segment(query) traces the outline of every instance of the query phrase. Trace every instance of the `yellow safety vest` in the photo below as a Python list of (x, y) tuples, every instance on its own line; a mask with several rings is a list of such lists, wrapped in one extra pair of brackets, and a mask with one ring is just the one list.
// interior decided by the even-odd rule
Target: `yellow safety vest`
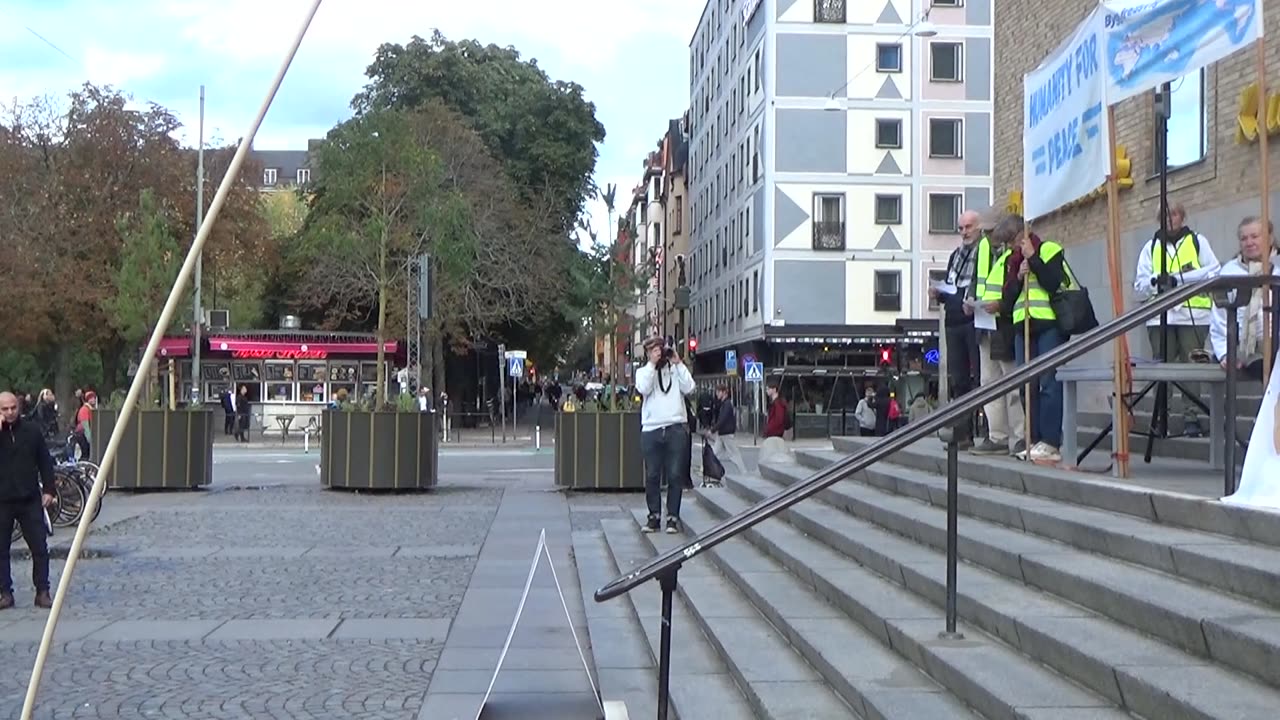
[(1009, 249), (1005, 249), (995, 261), (982, 285), (982, 293), (977, 296), (981, 303), (1001, 302), (1003, 295), (1003, 286), (1007, 259), (1013, 252)]
[[(1051, 304), (1051, 295), (1040, 284), (1034, 272), (1026, 276), (1025, 296), (1019, 298), (1014, 308), (1012, 319), (1015, 325), (1022, 323), (1027, 319), (1028, 305), (1031, 320), (1053, 321), (1057, 318)], [(1050, 241), (1044, 241), (1041, 246), (1037, 255), (1045, 264), (1064, 251), (1061, 245)], [(1064, 287), (1074, 286), (1076, 281), (1064, 261)]]
[(975, 298), (980, 299), (985, 296), (987, 279), (990, 273), (991, 255), (991, 249), (989, 237), (985, 234), (977, 242), (976, 250), (978, 254), (974, 281), (975, 285)]
[[(1199, 269), (1201, 265), (1196, 246), (1196, 239), (1193, 234), (1189, 233), (1177, 243), (1175, 256), (1170, 258), (1165, 251), (1165, 242), (1152, 241), (1152, 256), (1151, 261), (1153, 272), (1158, 275), (1161, 271), (1161, 259), (1165, 264), (1164, 269), (1170, 276), (1178, 276), (1181, 271)], [(1187, 308), (1209, 310), (1213, 307), (1211, 299), (1208, 294), (1194, 296), (1183, 305)]]

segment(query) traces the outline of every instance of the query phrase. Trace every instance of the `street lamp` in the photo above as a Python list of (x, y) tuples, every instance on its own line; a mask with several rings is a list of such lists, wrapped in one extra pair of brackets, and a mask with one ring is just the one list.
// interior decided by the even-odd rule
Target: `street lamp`
[[(938, 35), (938, 29), (929, 18), (929, 10), (925, 10), (918, 19), (895, 39), (899, 40), (910, 35), (921, 38), (932, 38)], [(845, 83), (831, 92), (824, 104), (824, 111), (840, 111), (845, 109), (844, 102), (835, 96), (847, 88), (851, 83), (876, 64), (874, 60), (856, 73)]]

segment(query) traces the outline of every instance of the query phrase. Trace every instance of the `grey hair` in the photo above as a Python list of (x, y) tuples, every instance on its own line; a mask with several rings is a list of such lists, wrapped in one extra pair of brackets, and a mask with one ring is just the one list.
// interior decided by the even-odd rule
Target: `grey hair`
[(1026, 222), (1020, 214), (1012, 213), (1004, 216), (995, 225), (991, 233), (991, 239), (993, 243), (1005, 245), (1014, 243), (1024, 231)]
[[(1242, 239), (1244, 228), (1254, 224), (1262, 225), (1260, 216), (1249, 215), (1242, 219), (1237, 228), (1237, 240)], [(1274, 230), (1274, 223), (1268, 219), (1268, 234), (1271, 240), (1271, 244), (1273, 251), (1280, 251), (1280, 242), (1277, 241)]]

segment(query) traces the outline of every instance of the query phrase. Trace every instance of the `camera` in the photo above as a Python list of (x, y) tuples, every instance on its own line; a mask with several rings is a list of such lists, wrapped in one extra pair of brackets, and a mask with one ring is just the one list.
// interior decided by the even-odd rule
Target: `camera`
[(659, 370), (670, 365), (675, 353), (674, 349), (671, 345), (667, 345), (663, 348), (661, 356), (656, 365)]

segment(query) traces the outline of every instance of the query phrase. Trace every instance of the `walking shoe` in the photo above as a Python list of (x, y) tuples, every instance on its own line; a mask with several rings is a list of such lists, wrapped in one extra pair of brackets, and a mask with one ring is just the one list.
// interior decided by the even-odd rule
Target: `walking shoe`
[(1009, 451), (1009, 454), (1020, 459), (1025, 459), (1026, 444), (1024, 440), (1018, 440)]
[(1062, 457), (1058, 449), (1046, 443), (1039, 443), (1031, 451), (1030, 458), (1033, 462), (1050, 463), (1058, 463), (1062, 461)]
[(49, 591), (48, 590), (45, 590), (37, 592), (34, 603), (35, 607), (47, 609), (52, 608), (53, 604), (53, 600)]
[(681, 523), (678, 517), (667, 517), (665, 533), (669, 534), (675, 534), (681, 532)]
[(1200, 438), (1205, 436), (1197, 418), (1186, 418), (1184, 426), (1184, 436), (1188, 438)]
[(1033, 444), (1029, 452), (1025, 449), (1022, 449), (1014, 453), (1014, 457), (1020, 460), (1026, 460), (1030, 457), (1034, 457), (1035, 455), (1040, 449), (1043, 444), (1042, 442), (1038, 442)]
[(968, 451), (975, 455), (1000, 455), (1008, 452), (1008, 443), (998, 443), (990, 439), (985, 439)]
[(13, 594), (8, 592), (0, 592), (0, 610), (7, 609), (14, 607), (15, 603)]
[(642, 532), (649, 533), (656, 532), (660, 526), (660, 521), (658, 515), (654, 514), (649, 514), (646, 523), (642, 528)]

